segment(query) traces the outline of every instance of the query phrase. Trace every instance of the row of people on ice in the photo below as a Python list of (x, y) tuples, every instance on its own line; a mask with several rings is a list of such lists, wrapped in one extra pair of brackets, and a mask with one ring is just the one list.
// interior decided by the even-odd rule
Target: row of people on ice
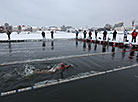
[[(8, 38), (9, 42), (11, 38), (11, 36), (10, 38), (11, 32), (7, 30), (7, 33), (6, 31)], [(49, 33), (51, 33), (51, 39), (54, 39), (54, 31), (53, 30)], [(41, 34), (44, 40), (45, 38), (46, 40), (45, 33), (43, 30)]]
[[(54, 31), (53, 30), (49, 33), (51, 33), (51, 39), (54, 39)], [(41, 34), (44, 40), (45, 38), (46, 40), (45, 33), (43, 30)]]
[[(85, 29), (83, 32), (84, 37), (82, 38), (86, 39), (86, 35), (88, 34), (88, 39), (92, 39), (92, 31), (91, 30), (87, 32)], [(132, 41), (136, 42), (137, 33), (135, 28), (131, 34), (132, 38), (131, 42), (134, 42)], [(123, 41), (125, 42), (129, 41), (127, 39), (127, 37), (129, 33), (125, 28), (124, 32)], [(107, 34), (108, 34), (106, 30), (104, 30), (103, 35), (103, 40), (106, 40), (107, 38)], [(117, 32), (118, 31), (114, 30), (113, 35), (113, 36), (112, 40), (116, 40)], [(98, 32), (96, 29), (94, 33), (95, 33), (95, 38), (97, 41), (97, 36)], [(78, 39), (79, 33), (80, 32), (76, 30), (76, 39)], [(101, 39), (100, 36), (99, 39)], [(109, 39), (108, 38), (108, 40), (109, 40)]]

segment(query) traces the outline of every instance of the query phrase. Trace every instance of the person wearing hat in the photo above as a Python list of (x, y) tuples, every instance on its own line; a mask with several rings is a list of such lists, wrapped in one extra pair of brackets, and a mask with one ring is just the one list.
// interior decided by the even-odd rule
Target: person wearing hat
[(84, 35), (84, 39), (86, 39), (86, 35), (87, 33), (85, 29), (83, 33)]
[(43, 30), (41, 34), (43, 38), (44, 40), (45, 38), (45, 32)]
[(106, 40), (107, 32), (108, 31), (104, 30), (103, 35), (103, 40)]
[(124, 31), (124, 37), (123, 41), (126, 42), (127, 40), (127, 35), (129, 34), (127, 30), (125, 28)]
[(54, 39), (54, 31), (53, 30), (49, 33), (51, 33), (51, 39)]
[(135, 28), (131, 34), (132, 36), (132, 43), (133, 41), (136, 42), (137, 33)]

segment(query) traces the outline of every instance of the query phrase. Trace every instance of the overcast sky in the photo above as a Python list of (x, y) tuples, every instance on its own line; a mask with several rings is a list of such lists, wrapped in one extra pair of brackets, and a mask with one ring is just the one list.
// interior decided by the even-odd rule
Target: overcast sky
[(106, 23), (113, 24), (117, 23), (121, 21), (125, 22), (126, 25), (130, 24), (132, 19), (134, 19), (138, 20), (138, 0), (21, 0), (1, 0), (0, 3), (0, 24), (4, 24), (6, 22), (13, 25), (17, 25), (21, 24), (37, 26), (48, 26), (53, 25), (60, 26), (64, 24), (65, 25), (71, 25), (75, 27), (91, 27), (95, 26), (100, 27), (105, 25)]

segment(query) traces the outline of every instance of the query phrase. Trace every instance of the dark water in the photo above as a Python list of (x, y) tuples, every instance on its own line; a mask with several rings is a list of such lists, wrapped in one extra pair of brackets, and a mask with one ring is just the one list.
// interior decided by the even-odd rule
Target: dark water
[[(93, 71), (97, 72), (109, 70), (109, 69), (120, 68), (120, 67), (132, 65), (138, 62), (138, 52), (136, 51), (131, 51), (131, 49), (119, 48), (105, 45), (93, 44), (71, 40), (54, 40), (56, 41), (37, 42), (33, 42), (11, 43), (1, 43), (0, 46), (0, 92), (16, 89), (34, 85), (42, 81), (47, 80), (54, 80), (63, 79), (83, 73)], [(27, 69), (48, 69), (55, 65), (56, 64), (60, 63), (63, 62), (66, 64), (72, 64), (73, 66), (66, 70), (55, 72), (57, 73), (49, 74), (34, 74), (30, 76), (29, 73), (24, 72)], [(75, 57), (67, 58), (65, 56), (81, 55), (84, 54), (95, 54), (93, 53), (97, 53), (97, 55), (82, 57)], [(47, 60), (47, 58), (56, 58), (53, 60)], [(110, 53), (101, 55), (101, 53), (105, 53), (106, 52), (112, 52)], [(60, 58), (60, 57), (64, 56), (65, 58), (66, 59), (64, 59)], [(60, 59), (56, 59), (58, 56)]]

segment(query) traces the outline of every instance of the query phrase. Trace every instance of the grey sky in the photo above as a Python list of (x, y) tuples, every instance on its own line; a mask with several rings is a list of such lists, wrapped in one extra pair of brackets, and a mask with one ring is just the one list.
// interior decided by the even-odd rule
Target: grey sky
[(138, 0), (21, 0), (1, 0), (0, 3), (0, 24), (7, 22), (10, 24), (15, 25), (23, 24), (27, 25), (42, 26), (56, 25), (59, 26), (64, 24), (67, 25), (71, 25), (75, 27), (85, 27), (92, 26), (90, 27), (97, 26), (104, 26), (106, 23), (113, 24), (117, 23), (121, 21), (124, 21), (126, 25), (130, 24), (132, 19), (136, 19), (137, 21), (138, 15), (138, 4)]

